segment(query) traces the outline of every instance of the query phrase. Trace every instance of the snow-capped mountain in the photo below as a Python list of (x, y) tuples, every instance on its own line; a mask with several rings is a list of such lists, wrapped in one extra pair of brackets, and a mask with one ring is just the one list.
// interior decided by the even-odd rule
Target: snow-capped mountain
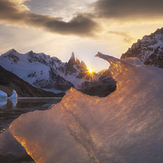
[(8, 71), (2, 67), (0, 65), (0, 91), (2, 91), (6, 93), (8, 97), (11, 97), (12, 93), (13, 95), (13, 91), (14, 89), (17, 93), (19, 97), (48, 97), (61, 96), (64, 94), (57, 94), (59, 95), (52, 93), (54, 92), (48, 92), (38, 88), (32, 86), (32, 85), (25, 81), (20, 78), (14, 74)]
[(160, 68), (163, 68), (163, 28), (159, 29), (158, 29), (153, 33), (149, 35), (144, 36), (142, 39), (137, 41), (137, 43), (134, 43), (131, 48), (129, 48), (127, 52), (123, 54), (122, 53), (121, 59), (124, 58), (131, 57), (135, 57), (139, 58), (141, 62), (142, 62), (146, 65), (153, 65)]
[(23, 54), (18, 53), (16, 50), (12, 49), (0, 56), (0, 65), (7, 70), (15, 74), (22, 79), (27, 82), (38, 88), (39, 88), (55, 92), (56, 93), (60, 93), (57, 91), (67, 91), (70, 87), (74, 87), (87, 94), (94, 95), (100, 95), (105, 96), (116, 89), (116, 84), (112, 77), (106, 73), (93, 74), (97, 77), (92, 81), (90, 85), (90, 80), (88, 76), (88, 72), (86, 64), (82, 61), (77, 60), (73, 52), (68, 62), (63, 62), (56, 57), (51, 57), (43, 53), (34, 53), (33, 51)]
[[(77, 84), (75, 84), (71, 81), (77, 82), (75, 81), (80, 79), (76, 78), (76, 76), (83, 70), (87, 68), (83, 61), (81, 63), (78, 59), (74, 60), (75, 59), (74, 52), (68, 63), (63, 63), (62, 61), (55, 57), (51, 57), (48, 55), (43, 54), (45, 53), (35, 53), (31, 51), (25, 54), (21, 54), (16, 51), (16, 50), (13, 49), (0, 56), (0, 65), (7, 70), (14, 73), (15, 74), (24, 80), (33, 85), (39, 88), (58, 90), (67, 90)], [(71, 79), (70, 81), (67, 79)]]

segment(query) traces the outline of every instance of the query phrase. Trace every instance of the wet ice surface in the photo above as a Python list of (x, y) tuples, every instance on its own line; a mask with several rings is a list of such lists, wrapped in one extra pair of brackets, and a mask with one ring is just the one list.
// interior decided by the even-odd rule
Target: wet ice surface
[(33, 159), (28, 155), (27, 154), (25, 150), (15, 139), (8, 130), (8, 128), (11, 122), (17, 118), (22, 114), (24, 114), (31, 111), (38, 110), (46, 110), (50, 108), (50, 106), (59, 102), (60, 102), (61, 98), (55, 99), (57, 98), (49, 98), (51, 99), (46, 98), (42, 99), (38, 98), (21, 98), (23, 99), (12, 100), (8, 99), (0, 100), (0, 163), (34, 163)]
[(68, 91), (66, 93), (61, 102), (55, 105), (51, 109), (44, 111), (36, 111), (21, 115), (19, 118), (12, 122), (9, 129), (13, 136), (23, 145), (30, 156), (38, 163), (122, 163), (163, 163), (163, 157), (162, 153), (163, 149), (163, 83), (163, 71), (157, 68), (145, 66), (138, 63), (138, 60), (121, 60), (105, 55), (99, 53), (98, 56), (109, 61), (111, 73), (117, 82), (117, 90), (109, 95), (108, 97), (102, 98), (85, 95), (72, 88)]

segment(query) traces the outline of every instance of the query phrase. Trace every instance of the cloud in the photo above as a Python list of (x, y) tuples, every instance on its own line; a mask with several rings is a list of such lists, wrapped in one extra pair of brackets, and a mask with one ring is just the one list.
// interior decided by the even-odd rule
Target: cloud
[(14, 2), (20, 2), (17, 0), (13, 2), (9, 0), (0, 0), (0, 21), (4, 23), (7, 23), (16, 25), (20, 26), (24, 25), (37, 28), (40, 28), (50, 32), (66, 35), (88, 36), (92, 36), (95, 35), (95, 31), (99, 28), (96, 22), (90, 17), (86, 14), (78, 14), (75, 16), (68, 22), (63, 21), (62, 18), (54, 17), (46, 15), (42, 15), (31, 12), (29, 10), (24, 4), (16, 3)]
[(101, 18), (113, 18), (120, 19), (125, 18), (130, 19), (134, 21), (135, 18), (144, 19), (142, 18), (151, 19), (153, 16), (154, 18), (158, 17), (163, 16), (163, 9), (162, 11), (163, 1), (161, 0), (99, 0), (91, 5), (94, 7), (94, 11), (96, 15), (97, 16)]
[(133, 43), (131, 42), (135, 39), (129, 35), (129, 34), (125, 32), (114, 31), (110, 31), (107, 33), (112, 34), (123, 37), (123, 41), (126, 43)]

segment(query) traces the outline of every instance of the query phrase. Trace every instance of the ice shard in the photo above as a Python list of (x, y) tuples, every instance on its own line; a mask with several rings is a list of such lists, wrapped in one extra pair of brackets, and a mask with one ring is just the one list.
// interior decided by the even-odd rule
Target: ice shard
[(61, 102), (51, 107), (51, 109), (44, 111), (35, 111), (22, 115), (10, 124), (10, 131), (15, 138), (24, 146), (29, 155), (38, 163), (122, 163), (158, 163), (163, 162), (163, 157), (162, 153), (163, 149), (163, 86), (163, 70), (158, 68), (142, 65), (137, 59), (121, 60), (99, 53), (98, 52), (97, 56), (110, 62), (110, 70), (118, 85), (116, 91), (115, 91), (105, 98), (93, 97), (83, 94), (73, 88), (70, 89), (63, 98)]
[(8, 98), (13, 99), (19, 98), (18, 97), (18, 95), (16, 91), (14, 89), (13, 92), (11, 96)]

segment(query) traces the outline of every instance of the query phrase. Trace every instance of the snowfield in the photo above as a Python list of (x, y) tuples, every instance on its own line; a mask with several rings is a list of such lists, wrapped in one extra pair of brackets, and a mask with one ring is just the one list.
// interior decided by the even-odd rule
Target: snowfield
[(9, 129), (11, 133), (16, 139), (26, 150), (31, 157), (38, 163), (99, 163), (159, 163), (163, 162), (163, 83), (163, 77), (163, 70), (154, 67), (144, 66), (136, 59), (119, 60), (119, 59), (99, 53), (96, 56), (106, 60), (110, 63), (110, 70), (114, 78), (117, 82), (117, 89), (115, 91), (105, 98), (93, 97), (85, 95), (73, 88), (69, 90), (63, 98), (61, 102), (55, 105), (51, 109), (44, 111), (36, 111), (21, 115), (19, 118), (12, 122)]

